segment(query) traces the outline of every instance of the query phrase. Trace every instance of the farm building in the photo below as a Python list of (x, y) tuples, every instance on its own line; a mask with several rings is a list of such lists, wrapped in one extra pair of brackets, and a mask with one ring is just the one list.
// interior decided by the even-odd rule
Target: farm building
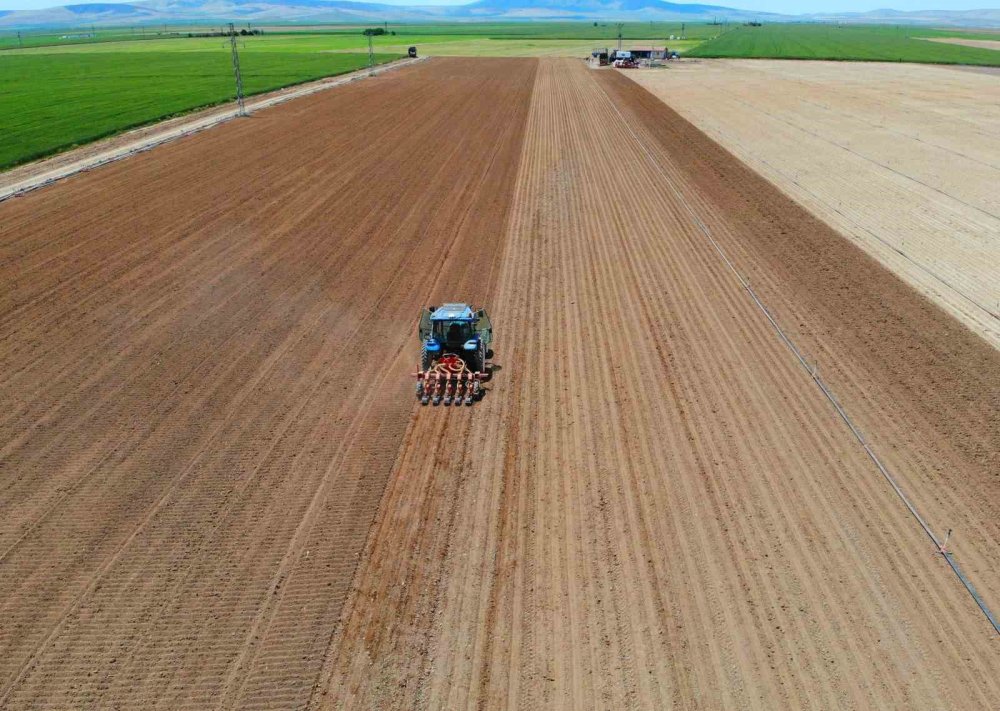
[(631, 56), (636, 59), (663, 59), (667, 57), (669, 52), (668, 47), (647, 45), (639, 45), (630, 48)]

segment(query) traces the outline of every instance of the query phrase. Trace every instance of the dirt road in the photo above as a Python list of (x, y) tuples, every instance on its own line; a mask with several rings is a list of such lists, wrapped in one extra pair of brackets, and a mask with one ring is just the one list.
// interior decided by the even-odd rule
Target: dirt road
[[(488, 708), (1000, 708), (1000, 655), (992, 629), (861, 447), (705, 236), (711, 234), (823, 376), (935, 531), (957, 530), (950, 547), (993, 610), (1000, 609), (999, 353), (617, 71), (590, 71), (579, 60), (436, 60), (279, 107), (0, 204), (0, 708)], [(486, 397), (473, 408), (418, 407), (412, 389), (417, 308), (447, 298), (487, 304), (497, 325), (496, 369)]]
[(0, 205), (0, 326), (2, 330), (0, 464), (0, 708), (165, 707), (292, 708), (309, 696), (413, 405), (409, 345), (418, 308), (442, 294), (477, 300), (491, 282), (516, 169), (535, 64), (530, 59), (498, 62), (445, 62), (411, 68), (285, 105)]
[(1000, 262), (1000, 103), (1000, 86), (994, 76), (949, 68), (907, 64), (762, 60), (702, 60), (672, 65), (669, 70), (635, 73), (632, 77), (778, 187), (992, 343), (1000, 348), (1000, 283), (995, 266)]
[[(940, 525), (968, 505), (976, 510), (961, 552), (996, 602), (996, 480), (974, 449), (956, 452), (947, 432), (905, 416), (915, 399), (877, 367), (879, 352), (838, 346), (855, 321), (828, 331), (822, 304), (840, 288), (851, 288), (858, 308), (876, 322), (895, 311), (902, 330), (884, 329), (886, 350), (914, 348), (926, 360), (936, 352), (915, 335), (951, 320), (837, 236), (850, 262), (819, 261), (834, 283), (818, 282), (808, 306), (787, 310), (799, 286), (779, 281), (791, 264), (738, 244), (763, 242), (703, 181), (714, 175), (741, 178), (736, 161), (696, 162), (669, 149), (686, 145), (697, 154), (712, 146), (695, 132), (670, 134), (666, 107), (616, 73), (588, 71), (578, 62), (544, 62), (535, 87), (506, 255), (495, 299), (500, 376), (468, 424), (441, 410), (419, 410), (406, 436), (343, 626), (336, 636), (315, 703), (334, 708), (986, 708), (1000, 703), (999, 660), (993, 632), (859, 445), (703, 236), (699, 219), (730, 249), (799, 332), (822, 328), (807, 345), (822, 348), (823, 365), (851, 373), (867, 390), (846, 392), (845, 402), (868, 426), (889, 420), (872, 434)], [(779, 230), (812, 228), (808, 214), (761, 182), (744, 186), (758, 218)], [(967, 331), (961, 346), (979, 342), (994, 394), (1000, 367), (995, 353)], [(857, 269), (879, 270), (870, 294), (844, 281)], [(989, 426), (971, 435), (979, 447), (996, 447)], [(970, 378), (972, 364), (948, 364)], [(897, 374), (910, 388), (919, 379)], [(940, 416), (954, 428), (954, 412)]]

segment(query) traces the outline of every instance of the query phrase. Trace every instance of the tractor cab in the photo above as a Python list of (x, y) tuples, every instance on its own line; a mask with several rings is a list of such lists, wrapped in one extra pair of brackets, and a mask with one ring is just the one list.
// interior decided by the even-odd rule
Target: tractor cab
[(431, 327), (430, 340), (448, 350), (466, 349), (471, 350), (477, 346), (474, 328), (475, 314), (469, 306), (462, 304), (445, 304), (430, 313), (430, 321)]
[(484, 310), (475, 311), (468, 304), (448, 303), (438, 307), (428, 307), (421, 316), (418, 334), (423, 342), (425, 352), (436, 355), (448, 352), (457, 354), (470, 353), (482, 350), (484, 354), (492, 335), (492, 329), (489, 319)]

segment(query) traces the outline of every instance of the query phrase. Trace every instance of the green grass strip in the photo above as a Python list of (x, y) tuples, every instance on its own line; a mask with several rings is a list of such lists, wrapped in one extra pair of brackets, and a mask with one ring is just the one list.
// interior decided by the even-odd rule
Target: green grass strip
[[(235, 92), (230, 53), (221, 45), (214, 51), (51, 54), (6, 53), (0, 56), (0, 110), (0, 169), (7, 168), (135, 127), (200, 108), (234, 100)], [(328, 76), (349, 72), (367, 66), (367, 55), (338, 53), (242, 52), (241, 63), (245, 94), (251, 95)], [(379, 63), (398, 58), (397, 54), (376, 54)]]

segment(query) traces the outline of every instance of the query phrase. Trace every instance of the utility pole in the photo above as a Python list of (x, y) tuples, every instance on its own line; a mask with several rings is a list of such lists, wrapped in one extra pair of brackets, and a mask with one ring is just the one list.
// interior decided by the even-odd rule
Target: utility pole
[(233, 23), (229, 23), (229, 29), (233, 68), (236, 88), (238, 107), (238, 116), (247, 116), (244, 100), (242, 80), (237, 46), (236, 33)]
[(22, 36), (20, 31), (17, 31), (18, 42), (19, 48), (23, 48)]
[(620, 50), (622, 49), (622, 39), (623, 39), (622, 35), (623, 23), (617, 23), (618, 34), (617, 36), (618, 42), (617, 49)]
[(368, 66), (371, 71), (375, 63), (374, 58), (372, 33), (370, 31), (367, 35), (368, 45)]

